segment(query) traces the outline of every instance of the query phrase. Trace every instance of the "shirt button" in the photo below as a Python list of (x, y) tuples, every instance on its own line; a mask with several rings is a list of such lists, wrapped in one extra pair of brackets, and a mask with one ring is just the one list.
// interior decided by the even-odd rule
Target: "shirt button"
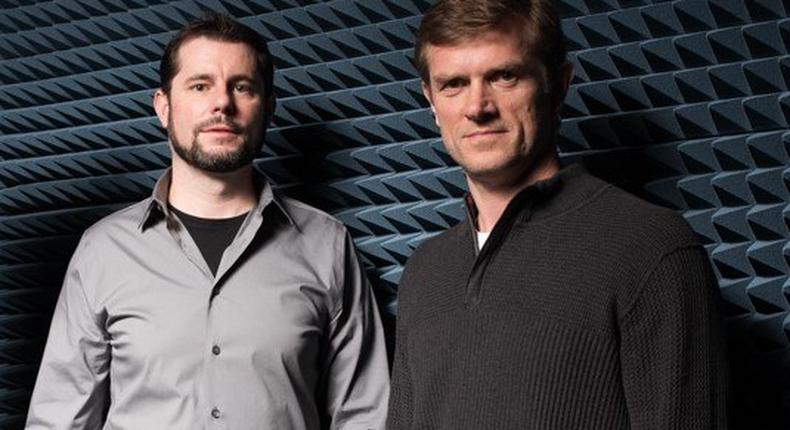
[(219, 409), (215, 407), (211, 411), (211, 415), (213, 418), (217, 419), (219, 418), (221, 414)]
[(219, 355), (221, 351), (220, 347), (218, 345), (214, 345), (212, 348), (212, 353), (215, 355)]

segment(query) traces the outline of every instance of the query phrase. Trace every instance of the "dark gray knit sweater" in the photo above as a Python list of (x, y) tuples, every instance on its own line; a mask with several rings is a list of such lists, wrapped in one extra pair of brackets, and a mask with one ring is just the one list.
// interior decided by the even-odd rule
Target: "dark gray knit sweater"
[(531, 429), (538, 430), (607, 429), (726, 429), (725, 411), (726, 371), (716, 283), (703, 248), (682, 218), (673, 211), (653, 206), (593, 177), (577, 167), (569, 167), (554, 178), (523, 190), (509, 205), (478, 255), (471, 223), (462, 223), (421, 245), (408, 262), (399, 289), (397, 340), (388, 423), (388, 429)]

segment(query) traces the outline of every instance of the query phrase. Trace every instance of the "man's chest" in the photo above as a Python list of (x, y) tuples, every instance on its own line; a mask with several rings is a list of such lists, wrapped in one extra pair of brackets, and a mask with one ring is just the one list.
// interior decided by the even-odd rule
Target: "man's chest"
[[(556, 240), (554, 235), (537, 231), (514, 231), (511, 237), (476, 256), (442, 258), (442, 265), (424, 262), (436, 257), (436, 253), (421, 256), (424, 261), (417, 266), (428, 268), (408, 278), (408, 284), (400, 287), (409, 290), (408, 319), (416, 325), (424, 325), (428, 329), (434, 324), (433, 320), (456, 314), (463, 318), (476, 313), (484, 314), (493, 321), (503, 318), (502, 324), (524, 325), (550, 321), (558, 321), (581, 330), (608, 333), (616, 332), (616, 325), (625, 297), (638, 287), (639, 277), (612, 265), (618, 262), (600, 250), (606, 248), (605, 244), (564, 242)], [(436, 251), (440, 254), (452, 255), (452, 249), (458, 249), (459, 243)]]
[(172, 256), (169, 261), (148, 258), (128, 261), (126, 269), (105, 274), (103, 290), (109, 292), (101, 300), (105, 329), (112, 347), (113, 360), (122, 363), (146, 363), (157, 366), (174, 360), (178, 363), (192, 362), (196, 365), (220, 351), (223, 357), (248, 361), (253, 358), (262, 360), (299, 359), (313, 354), (329, 322), (332, 306), (327, 283), (314, 268), (297, 265), (279, 266), (260, 254), (237, 262), (219, 280), (209, 276), (198, 266)]

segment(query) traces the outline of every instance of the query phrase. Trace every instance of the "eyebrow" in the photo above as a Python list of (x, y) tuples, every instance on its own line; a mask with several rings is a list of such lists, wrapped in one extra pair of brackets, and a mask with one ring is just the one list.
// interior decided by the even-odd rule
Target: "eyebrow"
[(460, 79), (465, 78), (465, 75), (459, 74), (442, 74), (434, 76), (432, 80), (438, 84), (443, 84), (455, 79)]
[(199, 81), (212, 81), (214, 80), (214, 76), (210, 74), (197, 74), (189, 77), (184, 81), (186, 82)]
[[(528, 74), (533, 74), (537, 68), (523, 61), (514, 61), (512, 62), (504, 63), (491, 67), (485, 71), (486, 75), (503, 71), (519, 71)], [(438, 74), (433, 77), (433, 80), (437, 83), (442, 84), (455, 79), (464, 79), (468, 76), (464, 74)]]
[(503, 63), (491, 68), (487, 73), (487, 75), (490, 75), (505, 71), (510, 72), (523, 77), (528, 76), (532, 76), (536, 75), (536, 66), (527, 62), (521, 61), (513, 61), (515, 62)]
[(529, 71), (534, 68), (529, 65), (523, 61), (513, 61), (515, 62), (504, 63), (492, 68), (492, 70), (498, 71), (501, 70), (512, 70), (516, 69), (520, 70)]
[(255, 76), (243, 75), (233, 75), (227, 80), (230, 82), (248, 81), (253, 83), (257, 82)]
[[(216, 77), (212, 74), (199, 74), (193, 75), (187, 78), (185, 82), (202, 81), (214, 81)], [(253, 76), (245, 75), (234, 75), (229, 78), (227, 82), (233, 82), (246, 81), (255, 82), (255, 78)]]

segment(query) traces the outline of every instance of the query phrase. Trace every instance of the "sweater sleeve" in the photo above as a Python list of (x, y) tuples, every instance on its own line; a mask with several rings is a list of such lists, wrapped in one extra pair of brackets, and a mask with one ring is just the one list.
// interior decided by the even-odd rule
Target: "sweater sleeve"
[(676, 250), (664, 256), (644, 279), (637, 296), (621, 320), (621, 357), (624, 388), (632, 429), (723, 429), (727, 428), (726, 411), (727, 369), (717, 284), (704, 251), (701, 247), (689, 247)]
[(405, 268), (398, 287), (398, 303), (395, 336), (395, 347), (391, 379), (391, 388), (386, 426), (387, 430), (406, 430), (412, 428), (412, 420), (414, 409), (414, 395), (409, 364), (407, 334), (409, 327), (409, 321), (407, 316), (408, 310), (414, 310), (415, 303), (411, 301), (411, 289), (419, 287), (420, 283), (414, 280), (414, 273), (420, 271), (417, 267), (422, 260), (419, 255), (423, 251), (421, 246), (411, 256)]
[(388, 411), (387, 426), (388, 430), (410, 429), (413, 410), (412, 385), (410, 375), (408, 368), (408, 358), (405, 343), (401, 334), (401, 326), (396, 329), (396, 345), (395, 354), (392, 372), (392, 385)]

